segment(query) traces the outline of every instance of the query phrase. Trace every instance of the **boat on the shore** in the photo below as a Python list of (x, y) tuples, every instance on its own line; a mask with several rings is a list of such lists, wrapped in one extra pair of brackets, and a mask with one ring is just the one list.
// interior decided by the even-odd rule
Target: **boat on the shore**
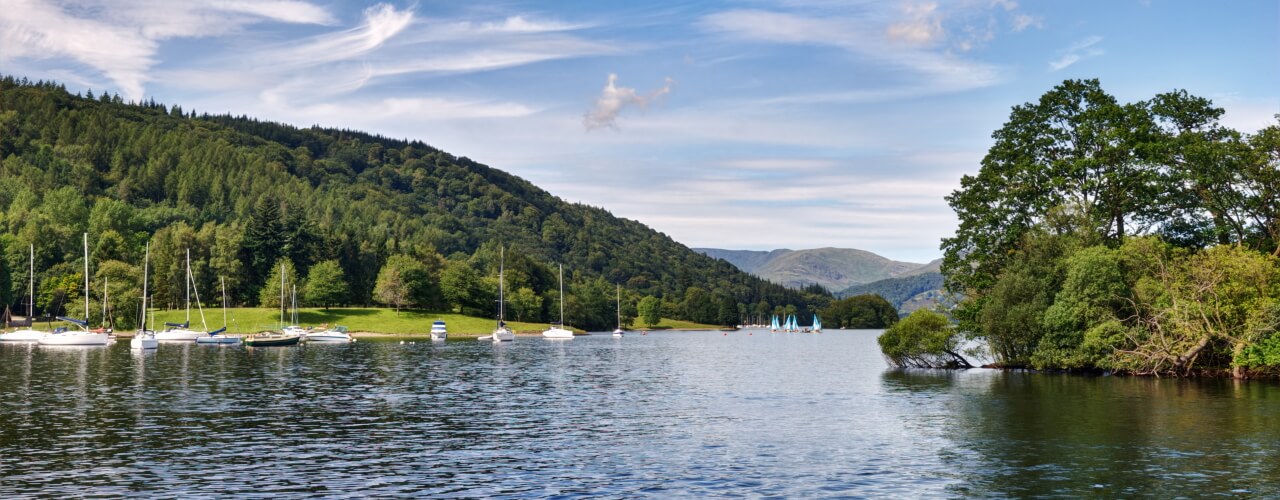
[[(288, 328), (282, 328), (282, 331), (264, 331), (244, 337), (243, 342), (246, 346), (255, 347), (286, 346), (297, 345), (303, 338), (302, 334), (296, 331), (293, 331)], [(285, 302), (286, 276), (286, 269), (283, 264), (281, 267), (281, 310), (280, 323), (283, 327), (285, 319), (287, 303)]]
[(561, 264), (559, 268), (560, 304), (560, 321), (551, 323), (550, 328), (542, 332), (543, 337), (555, 339), (572, 339), (574, 335), (572, 331), (564, 328), (564, 300), (563, 277), (563, 265)]
[[(34, 244), (29, 244), (29, 287), (27, 316), (21, 319), (8, 315), (5, 326), (19, 328), (11, 332), (0, 333), (0, 342), (36, 342), (48, 333), (33, 329), (34, 291)], [(5, 313), (9, 313), (7, 307)]]
[(354, 340), (348, 332), (348, 327), (344, 326), (336, 325), (331, 328), (323, 327), (320, 329), (308, 331), (302, 334), (306, 342), (344, 343), (348, 343)]
[(258, 332), (260, 333), (247, 336), (243, 340), (244, 345), (252, 347), (289, 346), (299, 344), (302, 339), (301, 335), (290, 333), (271, 331)]
[(104, 346), (110, 342), (110, 332), (103, 328), (92, 330), (88, 328), (89, 294), (89, 271), (87, 233), (84, 233), (84, 271), (85, 283), (84, 287), (85, 313), (85, 320), (63, 317), (58, 317), (58, 319), (72, 323), (80, 327), (82, 331), (71, 331), (65, 328), (60, 328), (49, 334), (39, 338), (37, 342), (42, 345), (66, 346), (70, 345), (85, 346)]
[(505, 259), (504, 248), (500, 246), (500, 258), (499, 289), (497, 326), (493, 332), (488, 336), (481, 337), (477, 340), (486, 340), (495, 342), (514, 341), (515, 335), (513, 331), (506, 326), (504, 319), (505, 304), (504, 289), (504, 281)]
[(612, 333), (612, 337), (622, 337), (625, 335), (625, 331), (622, 328), (621, 322), (620, 303), (620, 284), (616, 284), (617, 326)]
[(131, 349), (145, 350), (158, 348), (158, 340), (155, 335), (156, 332), (146, 329), (147, 321), (148, 296), (149, 264), (149, 241), (145, 247), (144, 260), (144, 273), (140, 323), (138, 328), (130, 342)]
[(232, 345), (241, 343), (241, 338), (225, 335), (227, 328), (227, 300), (225, 286), (225, 279), (220, 276), (220, 285), (222, 296), (222, 307), (224, 319), (224, 324), (222, 328), (210, 332), (206, 335), (199, 336), (195, 340), (196, 344), (207, 345)]
[(437, 320), (432, 323), (432, 326), (430, 332), (430, 337), (432, 341), (443, 341), (447, 339), (447, 333), (446, 322), (442, 320)]

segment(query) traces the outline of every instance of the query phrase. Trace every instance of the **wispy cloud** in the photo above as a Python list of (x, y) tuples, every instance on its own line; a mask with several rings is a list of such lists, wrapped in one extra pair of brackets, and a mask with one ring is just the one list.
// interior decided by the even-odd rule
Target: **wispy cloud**
[(230, 32), (248, 24), (265, 21), (293, 23), (325, 24), (333, 21), (332, 16), (324, 9), (302, 1), (275, 1), (261, 2), (200, 0), (188, 2), (115, 3), (102, 0), (67, 1), (48, 3), (31, 0), (9, 0), (0, 11), (0, 60), (70, 58), (110, 79), (128, 99), (142, 99), (149, 76), (148, 72), (155, 64), (160, 40), (181, 37), (202, 37)]
[(1016, 14), (1012, 20), (1012, 29), (1016, 32), (1022, 32), (1029, 28), (1034, 27), (1038, 29), (1044, 29), (1044, 20), (1043, 16), (1039, 16), (1026, 14)]
[(1074, 43), (1061, 51), (1061, 56), (1058, 58), (1049, 62), (1050, 71), (1058, 71), (1066, 68), (1082, 60), (1093, 57), (1099, 56), (1105, 54), (1105, 50), (1095, 46), (1104, 39), (1096, 35), (1085, 38)]
[(942, 17), (938, 11), (936, 3), (925, 3), (921, 4), (908, 4), (904, 6), (904, 12), (906, 19), (889, 25), (887, 31), (889, 38), (919, 45), (926, 45), (938, 42), (946, 35), (942, 25)]
[(616, 128), (616, 119), (625, 107), (631, 106), (638, 107), (642, 109), (671, 91), (674, 82), (670, 77), (666, 78), (663, 86), (646, 94), (639, 93), (636, 89), (617, 85), (617, 75), (610, 73), (607, 82), (600, 94), (596, 99), (592, 108), (583, 116), (583, 125), (588, 130), (599, 128)]
[(836, 47), (884, 66), (905, 69), (910, 73), (902, 78), (912, 83), (905, 86), (897, 85), (886, 88), (862, 89), (849, 92), (814, 94), (813, 98), (826, 96), (849, 100), (873, 100), (879, 98), (896, 98), (923, 93), (936, 93), (960, 91), (993, 85), (1002, 80), (1001, 69), (992, 65), (965, 59), (946, 53), (897, 43), (875, 26), (855, 20), (817, 17), (789, 13), (754, 10), (737, 10), (713, 14), (702, 19), (702, 24), (706, 30), (740, 39), (777, 43)]
[(400, 10), (389, 4), (379, 4), (365, 10), (363, 23), (354, 28), (335, 33), (326, 34), (274, 51), (263, 54), (261, 58), (264, 65), (275, 67), (282, 65), (291, 66), (313, 66), (333, 62), (347, 60), (365, 55), (375, 50), (409, 26), (414, 17), (412, 11)]

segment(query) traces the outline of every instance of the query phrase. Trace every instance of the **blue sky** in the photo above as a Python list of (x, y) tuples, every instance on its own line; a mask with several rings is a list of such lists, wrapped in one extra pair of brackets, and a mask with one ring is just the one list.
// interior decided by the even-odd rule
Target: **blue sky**
[(343, 127), (414, 139), (522, 176), (566, 200), (603, 207), (620, 216), (638, 220), (688, 245), (747, 249), (849, 247), (870, 250), (898, 260), (923, 262), (940, 256), (938, 241), (953, 230), (956, 220), (942, 198), (977, 166), (1012, 106), (1032, 100), (1066, 78), (1096, 78), (1123, 102), (1178, 88), (1209, 98), (1228, 111), (1224, 123), (1247, 133), (1270, 124), (1280, 109), (1280, 5), (1273, 1), (1210, 2), (1125, 1), (1021, 2), (1009, 0), (955, 2), (794, 0), (730, 2), (344, 2), (292, 0), (216, 0), (119, 2), (104, 0), (0, 0), (0, 73), (61, 80), (74, 90), (111, 91), (129, 99), (150, 98), (203, 112), (243, 114), (300, 125)]

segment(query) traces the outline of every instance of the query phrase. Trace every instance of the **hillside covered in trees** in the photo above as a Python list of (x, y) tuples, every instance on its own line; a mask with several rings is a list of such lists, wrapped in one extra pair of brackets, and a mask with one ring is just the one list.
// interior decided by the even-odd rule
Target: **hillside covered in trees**
[(1248, 135), (1220, 124), (1224, 111), (1208, 100), (1180, 90), (1156, 95), (1148, 100), (1124, 104), (1105, 92), (1097, 80), (1069, 80), (1048, 91), (1039, 100), (1014, 107), (1007, 123), (993, 134), (994, 142), (975, 176), (965, 176), (948, 201), (961, 222), (955, 235), (943, 241), (946, 286), (965, 297), (953, 311), (961, 326), (955, 330), (923, 310), (890, 329), (880, 342), (891, 361), (907, 366), (964, 366), (956, 350), (961, 332), (986, 344), (996, 365), (1045, 369), (1104, 370), (1137, 374), (1230, 374), (1236, 377), (1280, 375), (1280, 125), (1274, 124)]
[(701, 255), (636, 221), (613, 217), (607, 210), (564, 201), (513, 175), (414, 141), (396, 140), (347, 130), (299, 128), (242, 117), (202, 115), (154, 102), (126, 103), (118, 96), (68, 93), (61, 85), (6, 77), (0, 81), (0, 302), (25, 311), (29, 244), (35, 247), (36, 313), (82, 315), (81, 232), (89, 233), (95, 308), (106, 279), (117, 325), (131, 325), (138, 306), (144, 243), (151, 242), (154, 302), (161, 307), (180, 307), (184, 292), (184, 251), (190, 248), (194, 279), (206, 303), (215, 303), (221, 278), (234, 304), (275, 306), (281, 267), (298, 284), (301, 303), (319, 306), (379, 303), (391, 306), (457, 310), (479, 315), (492, 315), (500, 247), (505, 247), (510, 315), (528, 321), (547, 320), (556, 298), (555, 265), (563, 262), (569, 291), (568, 322), (587, 329), (612, 326), (615, 283), (625, 289), (625, 309), (632, 317), (640, 297), (656, 297), (664, 316), (706, 323), (731, 324), (758, 310), (817, 310), (831, 299), (819, 290), (793, 291), (743, 273), (728, 263)]

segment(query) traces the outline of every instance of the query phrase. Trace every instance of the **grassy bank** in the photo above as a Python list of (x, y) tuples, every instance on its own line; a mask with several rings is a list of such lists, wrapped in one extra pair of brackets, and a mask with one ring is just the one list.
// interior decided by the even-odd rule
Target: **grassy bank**
[[(398, 335), (425, 335), (429, 332), (431, 323), (436, 320), (447, 321), (449, 334), (487, 336), (496, 325), (492, 318), (474, 317), (451, 313), (444, 313), (415, 310), (402, 310), (398, 313), (391, 308), (301, 308), (298, 313), (298, 324), (305, 326), (314, 326), (327, 323), (347, 326), (351, 332), (365, 332)], [(277, 328), (279, 324), (279, 310), (264, 308), (233, 308), (227, 310), (228, 333), (248, 333)], [(716, 327), (683, 321), (663, 319), (657, 329), (713, 329)], [(164, 321), (179, 322), (185, 319), (185, 310), (155, 311), (155, 325), (159, 329)], [(534, 323), (507, 321), (508, 326), (518, 332), (540, 332), (549, 326), (545, 323)], [(210, 329), (220, 328), (223, 323), (221, 309), (205, 309), (205, 318)], [(201, 328), (199, 312), (192, 310), (192, 327)]]

